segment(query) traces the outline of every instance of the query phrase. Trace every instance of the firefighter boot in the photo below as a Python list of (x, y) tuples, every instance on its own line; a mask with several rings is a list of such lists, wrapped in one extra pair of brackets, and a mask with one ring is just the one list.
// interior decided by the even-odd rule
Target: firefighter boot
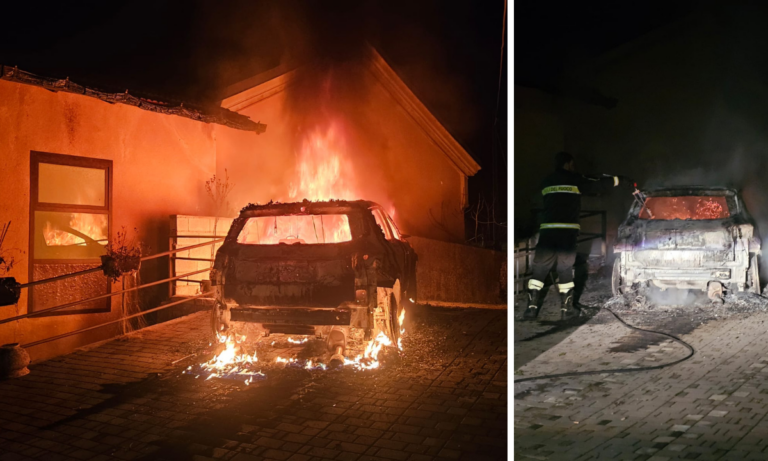
[(577, 318), (581, 315), (581, 310), (574, 306), (574, 291), (572, 288), (565, 291), (560, 291), (561, 303), (561, 320), (566, 321)]
[(540, 290), (536, 289), (528, 289), (528, 306), (523, 316), (523, 320), (535, 320), (538, 316), (540, 309), (539, 303), (540, 297)]

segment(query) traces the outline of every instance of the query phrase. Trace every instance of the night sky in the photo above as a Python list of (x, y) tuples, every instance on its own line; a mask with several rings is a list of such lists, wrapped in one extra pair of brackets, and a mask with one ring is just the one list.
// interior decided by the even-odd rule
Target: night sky
[[(130, 90), (133, 95), (206, 106), (219, 102), (224, 87), (288, 61), (305, 61), (308, 57), (333, 61), (354, 60), (355, 52), (367, 41), (374, 45), (423, 102), (484, 168), (469, 184), (472, 202), (482, 195), (490, 203), (496, 195), (499, 211), (506, 211), (506, 69), (501, 70), (504, 0), (491, 0), (480, 2), (442, 2), (437, 0), (360, 2), (295, 1), (263, 2), (246, 0), (222, 2), (190, 1), (149, 1), (14, 2), (4, 6), (0, 37), (0, 63), (45, 76), (58, 77), (110, 91)], [(503, 83), (499, 91), (500, 71)]]

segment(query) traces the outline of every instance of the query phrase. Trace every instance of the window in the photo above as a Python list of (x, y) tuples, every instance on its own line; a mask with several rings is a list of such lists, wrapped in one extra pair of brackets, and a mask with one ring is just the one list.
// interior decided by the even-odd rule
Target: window
[[(99, 266), (111, 229), (111, 203), (112, 161), (37, 152), (32, 152), (30, 170), (30, 280), (38, 280)], [(109, 282), (100, 272), (31, 287), (30, 292), (30, 312), (104, 294), (109, 292)], [(106, 299), (78, 305), (68, 309), (52, 312), (50, 315), (109, 311), (110, 299)]]
[(728, 204), (725, 196), (679, 196), (675, 197), (648, 197), (644, 205), (639, 214), (639, 219), (664, 220), (702, 220), (721, 219), (728, 218), (730, 215)]
[(315, 244), (347, 242), (352, 240), (348, 216), (343, 214), (323, 214), (317, 215), (267, 216), (249, 218), (237, 238), (237, 243), (256, 245), (296, 244)]

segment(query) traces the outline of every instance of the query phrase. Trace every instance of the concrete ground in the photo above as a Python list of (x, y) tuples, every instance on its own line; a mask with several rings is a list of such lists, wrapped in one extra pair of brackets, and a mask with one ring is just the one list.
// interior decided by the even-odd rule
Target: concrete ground
[(406, 318), (403, 357), (392, 359), (377, 370), (310, 371), (276, 364), (274, 358), (301, 355), (304, 346), (290, 345), (276, 336), (259, 340), (259, 362), (266, 377), (247, 386), (240, 380), (198, 378), (183, 371), (212, 357), (208, 313), (201, 312), (87, 349), (31, 366), (29, 376), (0, 382), (0, 461), (33, 460), (221, 460), (244, 461), (267, 460), (419, 460), (442, 459), (485, 460), (505, 459), (507, 450), (507, 316), (506, 310), (452, 309), (413, 305)]
[[(619, 314), (630, 324), (670, 332), (691, 344), (697, 352), (691, 359), (669, 368), (622, 374), (602, 374), (544, 380), (514, 384), (515, 455), (517, 459), (558, 460), (584, 460), (601, 459), (662, 461), (676, 459), (717, 460), (768, 460), (768, 348), (765, 338), (768, 316), (763, 305), (748, 312), (737, 309), (729, 315), (705, 315), (708, 309), (721, 314), (729, 309), (705, 304), (697, 306), (660, 306), (647, 310), (626, 309)], [(525, 306), (522, 301), (515, 307), (515, 379), (564, 372), (652, 366), (672, 362), (686, 356), (689, 351), (679, 344), (661, 336), (627, 330), (605, 310), (577, 325), (563, 325), (556, 321), (557, 307), (554, 299), (549, 299), (540, 322), (521, 322), (518, 318)], [(599, 280), (590, 287), (593, 304), (600, 305), (610, 297), (605, 280)]]

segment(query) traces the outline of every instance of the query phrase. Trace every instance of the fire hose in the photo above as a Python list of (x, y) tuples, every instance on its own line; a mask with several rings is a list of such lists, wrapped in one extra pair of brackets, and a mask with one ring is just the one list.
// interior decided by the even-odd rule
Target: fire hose
[(676, 336), (668, 333), (636, 327), (627, 323), (621, 317), (608, 307), (604, 306), (600, 310), (605, 310), (609, 312), (624, 326), (632, 330), (665, 336), (677, 342), (685, 347), (689, 350), (689, 355), (675, 361), (664, 364), (646, 367), (630, 368), (622, 368), (562, 373), (515, 379), (513, 383), (519, 383), (547, 379), (551, 379), (567, 377), (617, 373), (627, 373), (656, 370), (666, 368), (683, 362), (694, 356), (695, 350), (693, 346)]

